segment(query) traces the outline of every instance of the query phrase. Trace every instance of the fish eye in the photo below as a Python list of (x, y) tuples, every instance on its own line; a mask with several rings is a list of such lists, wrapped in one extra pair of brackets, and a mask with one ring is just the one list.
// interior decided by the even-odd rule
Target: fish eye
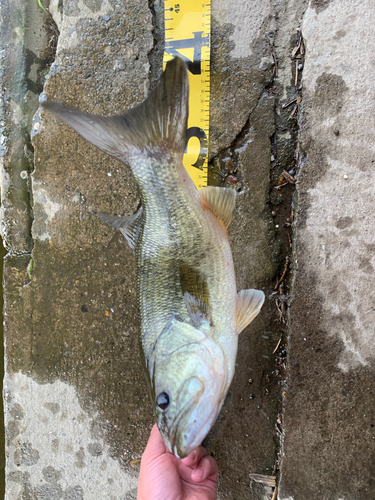
[(156, 401), (157, 405), (161, 410), (166, 410), (170, 403), (170, 400), (168, 394), (164, 392), (163, 392), (159, 394)]

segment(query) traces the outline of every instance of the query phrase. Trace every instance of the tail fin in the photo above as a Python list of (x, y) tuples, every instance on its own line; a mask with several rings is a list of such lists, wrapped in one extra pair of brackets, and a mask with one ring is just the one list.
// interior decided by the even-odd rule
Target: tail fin
[(166, 68), (157, 86), (143, 103), (130, 110), (125, 114), (109, 117), (104, 117), (80, 112), (57, 103), (44, 103), (43, 107), (53, 113), (79, 133), (89, 142), (108, 154), (126, 163), (129, 158), (143, 154), (152, 155), (172, 149), (182, 156), (186, 145), (186, 135), (188, 112), (188, 76), (185, 64), (179, 57), (167, 63)]

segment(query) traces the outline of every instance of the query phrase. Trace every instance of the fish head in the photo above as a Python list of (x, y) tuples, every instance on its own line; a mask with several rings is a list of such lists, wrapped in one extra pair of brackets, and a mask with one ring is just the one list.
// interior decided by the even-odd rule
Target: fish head
[(168, 323), (155, 343), (153, 355), (153, 368), (150, 374), (151, 382), (151, 391), (157, 424), (166, 445), (170, 451), (180, 458), (187, 456), (200, 445), (214, 423), (218, 415), (225, 397), (225, 389), (227, 385), (227, 365), (225, 355), (221, 347), (209, 334), (209, 325), (204, 325), (199, 329), (174, 317)]

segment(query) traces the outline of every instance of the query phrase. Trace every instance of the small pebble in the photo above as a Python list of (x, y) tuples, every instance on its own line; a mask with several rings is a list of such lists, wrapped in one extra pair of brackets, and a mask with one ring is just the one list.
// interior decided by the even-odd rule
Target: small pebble
[(38, 122), (34, 124), (34, 130), (37, 130), (35, 131), (39, 130), (40, 126), (40, 123)]
[(277, 224), (276, 223), (275, 228), (279, 228), (279, 225)]
[(271, 212), (271, 213), (274, 218), (276, 216), (276, 212), (274, 211)]
[(20, 177), (23, 179), (26, 179), (28, 175), (27, 176), (27, 172), (28, 171), (24, 170), (20, 173)]
[(250, 394), (249, 398), (252, 399), (256, 398), (255, 397), (255, 395), (251, 394)]
[(106, 174), (110, 177), (113, 175), (110, 173)]
[(229, 175), (226, 179), (227, 182), (231, 184), (235, 184), (238, 183), (238, 179), (233, 175)]
[(345, 174), (343, 177), (344, 179), (348, 179), (348, 175)]
[(273, 162), (275, 159), (274, 155), (271, 155), (271, 161)]

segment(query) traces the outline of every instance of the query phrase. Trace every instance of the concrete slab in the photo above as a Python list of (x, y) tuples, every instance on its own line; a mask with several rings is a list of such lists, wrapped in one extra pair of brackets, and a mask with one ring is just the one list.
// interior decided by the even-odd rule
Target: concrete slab
[(374, 273), (375, 223), (373, 207), (375, 122), (373, 110), (375, 101), (374, 72), (374, 41), (367, 27), (375, 22), (372, 2), (312, 2), (304, 15), (302, 30), (306, 51), (303, 79), (303, 106), (300, 118), (302, 155), (298, 180), (298, 210), (295, 251), (295, 275), (290, 313), (289, 367), (284, 407), (284, 440), (279, 499), (330, 500), (334, 499), (359, 500), (372, 498), (375, 484), (375, 415), (373, 402), (375, 371), (373, 342), (375, 313)]

